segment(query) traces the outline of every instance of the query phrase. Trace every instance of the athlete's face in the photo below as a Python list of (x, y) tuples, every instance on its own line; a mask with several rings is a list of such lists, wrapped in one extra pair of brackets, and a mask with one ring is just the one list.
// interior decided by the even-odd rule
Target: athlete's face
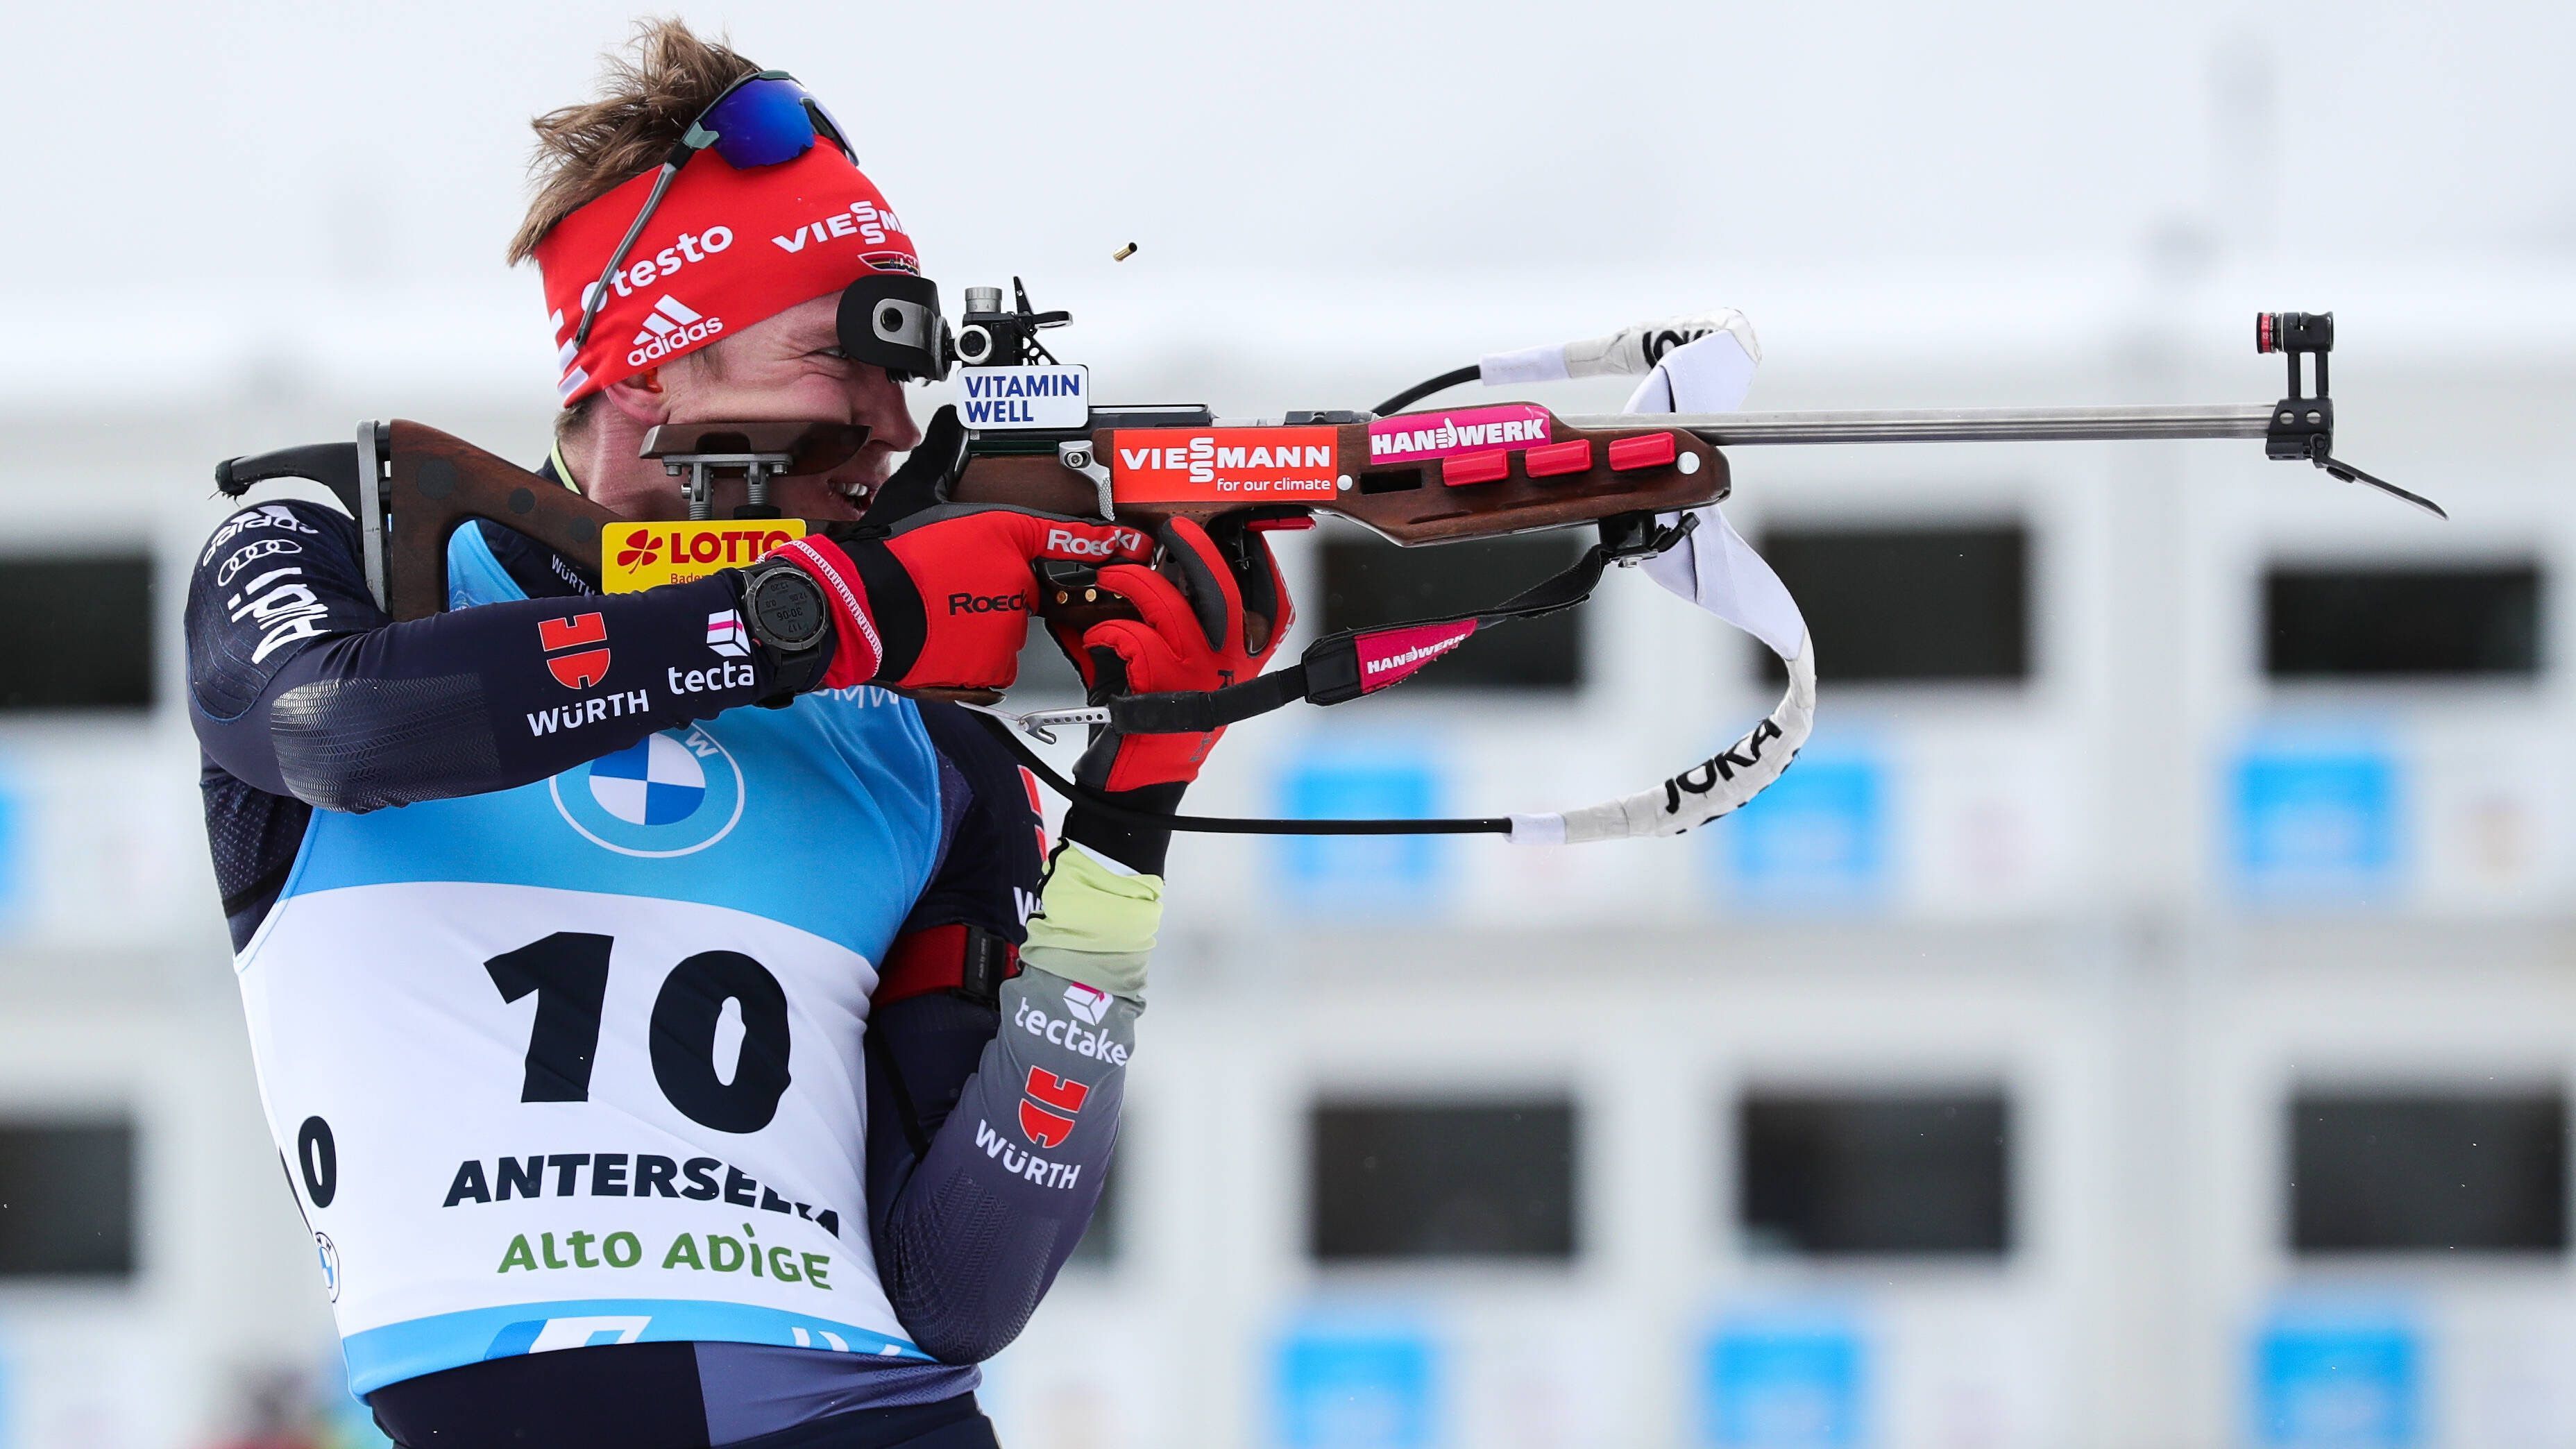
[[(661, 420), (677, 423), (791, 420), (857, 424), (869, 429), (868, 442), (848, 461), (825, 475), (774, 479), (770, 501), (787, 516), (814, 519), (855, 518), (900, 456), (919, 444), (922, 436), (910, 413), (902, 389), (883, 368), (850, 360), (841, 352), (836, 329), (838, 293), (814, 298), (715, 342), (659, 370)], [(713, 516), (724, 517), (745, 499), (745, 483), (739, 477), (715, 483)], [(686, 517), (680, 479), (668, 478), (662, 517)]]

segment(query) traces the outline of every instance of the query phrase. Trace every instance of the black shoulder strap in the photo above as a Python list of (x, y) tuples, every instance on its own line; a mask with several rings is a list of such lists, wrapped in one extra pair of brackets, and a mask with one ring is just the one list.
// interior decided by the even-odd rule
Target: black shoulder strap
[(1454, 624), (1467, 625), (1430, 652), (1435, 658), (1479, 629), (1558, 612), (1585, 602), (1595, 590), (1612, 555), (1607, 547), (1596, 543), (1569, 568), (1490, 608), (1330, 634), (1309, 644), (1296, 665), (1216, 690), (1115, 696), (1105, 702), (1115, 728), (1125, 733), (1201, 733), (1237, 723), (1302, 699), (1321, 706), (1341, 703), (1392, 685), (1431, 661), (1428, 657), (1380, 682), (1370, 682), (1368, 661), (1385, 657), (1373, 645)]

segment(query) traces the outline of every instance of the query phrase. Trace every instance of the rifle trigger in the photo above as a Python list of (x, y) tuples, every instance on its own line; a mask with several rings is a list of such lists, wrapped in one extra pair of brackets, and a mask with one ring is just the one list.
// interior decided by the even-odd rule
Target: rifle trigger
[(969, 703), (966, 708), (988, 715), (1042, 743), (1053, 744), (1059, 742), (1053, 730), (1056, 726), (1106, 726), (1110, 721), (1110, 711), (1104, 707), (1046, 709), (1016, 714), (993, 707)]

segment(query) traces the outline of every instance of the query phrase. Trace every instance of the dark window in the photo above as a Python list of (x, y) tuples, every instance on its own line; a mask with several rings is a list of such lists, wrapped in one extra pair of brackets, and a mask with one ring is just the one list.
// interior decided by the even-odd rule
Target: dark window
[(2519, 1095), (2303, 1092), (2292, 1103), (2290, 1203), (2292, 1246), (2302, 1252), (2563, 1251), (2567, 1244), (2566, 1105), (2555, 1091)]
[[(1819, 678), (1831, 682), (2020, 681), (2029, 673), (2029, 548), (2026, 528), (2014, 524), (1976, 527), (1780, 527), (1767, 532), (1758, 547), (1796, 599), (1815, 643)], [(1766, 650), (1756, 651), (1776, 678), (1780, 665)]]
[(2265, 667), (2275, 678), (2390, 677), (2462, 675), (2529, 675), (2538, 669), (2541, 574), (2536, 564), (2522, 563), (2471, 567), (2274, 566), (2265, 580)]
[(1956, 1094), (1756, 1094), (1743, 1099), (1739, 1113), (1739, 1204), (1741, 1227), (1754, 1250), (1811, 1254), (1931, 1254), (2002, 1255), (2009, 1245), (2010, 1197), (2007, 1103), (1998, 1092)]
[(0, 616), (15, 622), (0, 634), (0, 712), (55, 710), (138, 710), (150, 708), (154, 694), (153, 642), (155, 630), (152, 560), (147, 556), (122, 554), (0, 558)]
[(1570, 1102), (1559, 1100), (1465, 1103), (1377, 1102), (1318, 1105), (1311, 1118), (1310, 1238), (1313, 1255), (1324, 1261), (1484, 1258), (1567, 1259), (1575, 1252), (1574, 1110)]
[(0, 1122), (0, 1277), (72, 1276), (121, 1278), (133, 1274), (135, 1258), (135, 1134), (130, 1122), (77, 1122)]
[[(1496, 604), (1572, 565), (1587, 542), (1569, 531), (1401, 549), (1369, 535), (1336, 528), (1322, 543), (1320, 632), (1328, 633), (1476, 610)], [(1583, 672), (1580, 608), (1513, 622), (1480, 633), (1405, 684), (1407, 689), (1505, 687), (1570, 689), (1581, 685)]]

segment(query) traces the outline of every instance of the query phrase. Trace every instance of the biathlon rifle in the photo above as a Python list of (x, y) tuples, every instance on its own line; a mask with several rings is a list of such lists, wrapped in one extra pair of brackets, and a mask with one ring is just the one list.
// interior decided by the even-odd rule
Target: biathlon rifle
[[(1407, 548), (1566, 527), (1595, 529), (1598, 541), (1573, 568), (1484, 610), (1326, 636), (1307, 647), (1297, 664), (1212, 693), (1119, 696), (1078, 709), (1002, 714), (995, 691), (920, 691), (985, 709), (1003, 740), (1059, 792), (1132, 815), (1058, 775), (1003, 725), (1051, 741), (1054, 726), (1113, 724), (1128, 734), (1209, 731), (1296, 700), (1334, 705), (1393, 684), (1450, 651), (1473, 630), (1581, 604), (1610, 564), (1640, 563), (1674, 548), (1731, 488), (1725, 449), (1756, 445), (2261, 438), (2271, 459), (2301, 460), (2445, 518), (2437, 504), (2334, 458), (2327, 361), (2334, 342), (2332, 313), (2260, 313), (2256, 351), (2286, 356), (2289, 390), (2276, 405), (1559, 415), (1533, 402), (1418, 410), (1415, 405), (1450, 386), (1650, 372), (1670, 351), (1742, 321), (1729, 313), (1632, 327), (1607, 337), (1489, 357), (1404, 390), (1369, 410), (1293, 411), (1278, 419), (1224, 420), (1202, 406), (1095, 406), (1086, 369), (1057, 363), (1037, 335), (1070, 320), (1065, 312), (1034, 312), (1016, 279), (1010, 308), (996, 288), (972, 288), (953, 345), (963, 396), (860, 521), (812, 524), (815, 533), (869, 528), (935, 503), (995, 504), (1153, 528), (1189, 516), (1240, 548), (1246, 532), (1311, 526), (1315, 514), (1337, 515)], [(448, 536), (468, 520), (484, 519), (548, 545), (595, 579), (621, 532), (654, 527), (621, 518), (560, 484), (419, 422), (361, 423), (353, 443), (318, 444), (226, 460), (215, 470), (218, 491), (236, 497), (262, 481), (293, 476), (325, 483), (360, 524), (368, 589), (396, 621), (444, 610)], [(1652, 790), (1564, 815), (1369, 822), (1152, 816), (1167, 828), (1289, 834), (1494, 833), (1543, 842), (1678, 832), (1694, 824), (1684, 798), (1748, 776), (1734, 807), (1784, 769), (1806, 729), (1783, 732), (1778, 711), (1732, 747)], [(692, 521), (711, 521), (713, 482), (731, 476), (747, 482), (735, 520), (777, 519), (767, 497), (773, 478), (829, 472), (865, 444), (866, 429), (842, 423), (770, 422), (669, 424), (650, 430), (640, 451), (683, 479)], [(1073, 630), (1126, 611), (1083, 564), (1041, 563), (1039, 614)], [(734, 528), (732, 548), (764, 536), (759, 528)]]

